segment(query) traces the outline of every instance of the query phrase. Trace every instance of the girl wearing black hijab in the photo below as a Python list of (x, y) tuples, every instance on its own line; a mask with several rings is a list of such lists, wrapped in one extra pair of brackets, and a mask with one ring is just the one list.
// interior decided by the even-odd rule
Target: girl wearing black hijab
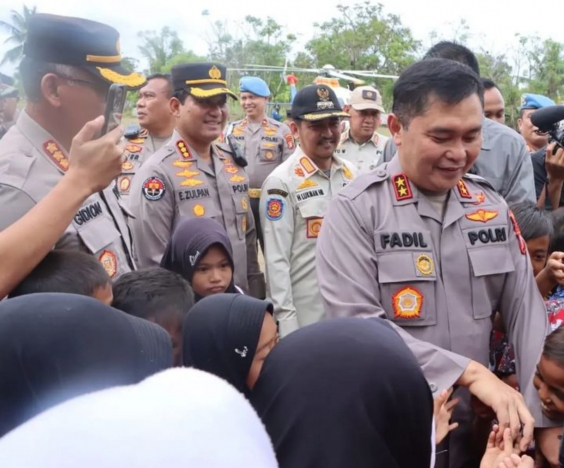
[(190, 283), (195, 294), (195, 300), (217, 293), (235, 293), (240, 291), (235, 287), (233, 278), (234, 268), (232, 247), (225, 228), (218, 222), (210, 218), (182, 219), (174, 231), (161, 260), (161, 267), (180, 274)]
[(381, 319), (344, 318), (324, 321), (303, 328), (289, 335), (270, 353), (264, 365), (259, 379), (251, 395), (251, 401), (265, 425), (274, 445), (280, 468), (430, 468), (434, 456), (433, 425), (433, 401), (429, 387), (415, 358), (398, 334)]
[(266, 357), (278, 340), (277, 326), (273, 318), (273, 305), (267, 302), (239, 294), (218, 294), (203, 299), (190, 310), (184, 319), (183, 334), (183, 364), (188, 367), (193, 367), (213, 374), (225, 380), (247, 396), (257, 380)]
[(83, 394), (111, 387), (137, 383), (147, 377), (171, 366), (172, 362), (172, 348), (170, 338), (164, 329), (147, 321), (126, 314), (89, 297), (69, 294), (46, 293), (28, 295), (0, 302), (0, 437), (34, 416), (57, 404)]

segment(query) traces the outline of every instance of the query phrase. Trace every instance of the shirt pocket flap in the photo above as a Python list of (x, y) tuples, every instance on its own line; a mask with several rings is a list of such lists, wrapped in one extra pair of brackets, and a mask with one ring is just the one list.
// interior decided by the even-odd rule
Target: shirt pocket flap
[(468, 253), (475, 278), (476, 277), (499, 274), (504, 274), (515, 271), (515, 266), (510, 253), (506, 246), (491, 246), (487, 247), (474, 249), (469, 249)]
[(239, 214), (247, 213), (249, 210), (249, 197), (245, 194), (239, 194), (234, 196), (235, 208), (236, 213)]
[(326, 213), (328, 200), (320, 197), (319, 199), (313, 200), (309, 200), (305, 202), (298, 204), (298, 208), (303, 219), (312, 218), (319, 218), (324, 217), (325, 213)]
[(432, 251), (419, 251), (415, 252), (411, 251), (397, 251), (377, 255), (378, 269), (378, 280), (380, 284), (400, 283), (426, 281), (436, 281), (436, 276), (434, 256)]
[(179, 211), (181, 216), (186, 216), (191, 218), (206, 217), (214, 218), (218, 216), (218, 212), (216, 208), (215, 204), (213, 200), (209, 198), (205, 199), (191, 200), (181, 203)]
[(78, 230), (78, 234), (82, 241), (91, 253), (95, 254), (114, 242), (118, 242), (121, 235), (115, 226), (113, 220), (103, 217), (91, 221)]

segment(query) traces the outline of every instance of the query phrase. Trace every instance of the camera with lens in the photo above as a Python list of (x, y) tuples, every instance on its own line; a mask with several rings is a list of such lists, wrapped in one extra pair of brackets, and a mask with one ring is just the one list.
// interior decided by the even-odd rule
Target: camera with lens
[(555, 142), (557, 146), (554, 149), (555, 152), (558, 145), (564, 149), (564, 127), (562, 124), (564, 120), (564, 106), (560, 105), (548, 106), (533, 112), (530, 116), (531, 121), (535, 127), (537, 127), (539, 132), (546, 133), (550, 136), (550, 143)]

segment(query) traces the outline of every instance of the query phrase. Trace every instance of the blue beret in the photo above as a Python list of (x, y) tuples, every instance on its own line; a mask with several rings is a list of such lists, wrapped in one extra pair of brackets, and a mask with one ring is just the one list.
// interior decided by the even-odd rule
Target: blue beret
[(554, 101), (546, 96), (535, 94), (526, 93), (522, 95), (521, 102), (521, 110), (528, 109), (540, 109), (542, 108), (556, 105)]
[(260, 97), (269, 97), (271, 94), (268, 86), (265, 81), (258, 77), (247, 76), (240, 79), (240, 92), (248, 92), (256, 95)]

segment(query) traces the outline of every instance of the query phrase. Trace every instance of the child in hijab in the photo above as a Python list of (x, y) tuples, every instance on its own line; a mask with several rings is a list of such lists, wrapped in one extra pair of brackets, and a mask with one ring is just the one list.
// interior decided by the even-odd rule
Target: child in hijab
[(343, 318), (324, 321), (305, 327), (291, 334), (279, 343), (268, 356), (256, 385), (251, 394), (251, 402), (264, 423), (273, 443), (280, 468), (430, 468), (436, 442), (432, 439), (433, 427), (433, 400), (429, 386), (414, 356), (400, 337), (390, 326), (380, 319)]
[(84, 252), (65, 250), (56, 250), (48, 253), (32, 272), (7, 296), (11, 298), (36, 293), (63, 293), (76, 294), (93, 297), (108, 305), (112, 303), (112, 295), (111, 278), (102, 265), (95, 257)]
[(195, 305), (185, 317), (183, 331), (183, 365), (210, 372), (222, 378), (247, 396), (256, 383), (266, 357), (278, 341), (277, 326), (273, 317), (273, 307), (271, 303), (240, 294), (218, 294), (203, 299)]
[(86, 395), (65, 403), (37, 417), (0, 440), (0, 467), (62, 468), (89, 467), (114, 468), (278, 468), (272, 445), (260, 420), (246, 399), (228, 384), (213, 375), (191, 369), (172, 369), (151, 377), (139, 384), (110, 389)]
[(241, 291), (234, 284), (234, 267), (232, 247), (225, 228), (218, 222), (210, 218), (182, 219), (174, 231), (161, 260), (161, 267), (182, 275), (190, 284), (195, 294), (196, 301), (207, 296), (220, 293), (236, 293)]
[[(379, 319), (342, 318), (319, 322), (296, 331), (280, 342), (268, 356), (256, 385), (251, 393), (251, 402), (264, 423), (273, 443), (280, 468), (433, 468), (435, 461), (435, 424), (433, 418), (433, 400), (429, 386), (415, 357), (399, 335), (386, 321)], [(508, 459), (513, 448), (513, 444), (496, 445), (497, 427), (491, 435), (481, 468), (511, 468), (532, 460), (515, 456), (512, 461)], [(512, 441), (509, 429), (503, 434), (507, 440)]]
[[(88, 297), (71, 294), (53, 294), (32, 294), (0, 302), (0, 437), (32, 417), (59, 403), (86, 393), (115, 386), (136, 383), (151, 375), (172, 366), (172, 349), (168, 335), (161, 327), (144, 320), (130, 316)], [(30, 466), (20, 463), (16, 466)]]
[(112, 306), (124, 312), (158, 324), (168, 332), (172, 341), (173, 351), (173, 363), (176, 367), (181, 365), (182, 355), (182, 326), (184, 317), (194, 304), (194, 296), (191, 288), (187, 281), (180, 275), (162, 268), (150, 268), (152, 269), (134, 271), (123, 274), (113, 283), (113, 294), (114, 298)]

